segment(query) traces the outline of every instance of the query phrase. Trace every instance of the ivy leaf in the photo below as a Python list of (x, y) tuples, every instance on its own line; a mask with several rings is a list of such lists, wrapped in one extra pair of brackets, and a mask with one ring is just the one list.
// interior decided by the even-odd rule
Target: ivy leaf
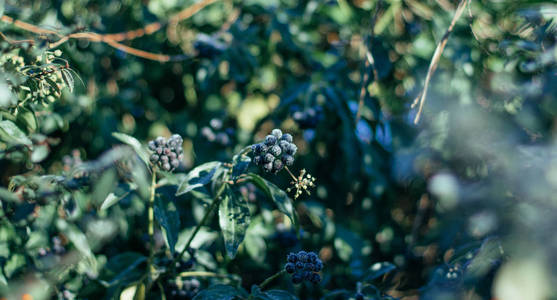
[(67, 69), (62, 69), (61, 72), (62, 78), (66, 86), (69, 88), (70, 92), (73, 92), (74, 86), (74, 79), (71, 72)]
[(245, 199), (231, 189), (226, 187), (226, 193), (221, 202), (219, 208), (219, 222), (223, 235), (226, 250), (229, 257), (234, 258), (237, 252), (237, 249), (244, 239), (251, 218), (248, 205)]
[(137, 139), (131, 136), (121, 133), (117, 132), (113, 132), (112, 134), (115, 138), (124, 143), (132, 147), (133, 149), (147, 166), (149, 166), (149, 156), (150, 156), (148, 151)]
[(234, 165), (232, 171), (232, 178), (235, 178), (246, 172), (251, 162), (251, 158), (248, 156), (242, 155), (238, 156), (238, 155), (233, 158)]
[(252, 288), (251, 293), (254, 298), (254, 299), (261, 300), (297, 300), (298, 298), (292, 294), (287, 291), (283, 290), (271, 290), (264, 292), (256, 285), (253, 285)]
[(365, 274), (364, 277), (363, 281), (366, 282), (372, 281), (396, 269), (395, 265), (389, 262), (378, 262), (374, 264), (373, 264)]
[(26, 136), (24, 132), (20, 129), (11, 121), (7, 120), (2, 120), (4, 121), (0, 121), (0, 141), (6, 142), (7, 144), (16, 145), (21, 145), (19, 144), (27, 145), (31, 145), (32, 141)]
[(154, 212), (155, 218), (162, 228), (165, 234), (165, 240), (172, 254), (175, 250), (175, 246), (177, 242), (180, 228), (180, 222), (179, 213), (173, 198), (168, 190), (171, 187), (164, 187), (160, 194), (156, 194), (159, 196), (155, 200)]
[(31, 155), (31, 161), (34, 163), (38, 163), (42, 161), (48, 156), (49, 152), (49, 147), (45, 145), (40, 145), (36, 147), (35, 146)]
[(214, 299), (223, 300), (231, 300), (237, 297), (240, 293), (237, 288), (227, 285), (223, 285), (219, 284), (217, 285), (213, 285), (197, 294), (192, 300), (216, 300)]
[(176, 196), (182, 195), (207, 184), (212, 181), (215, 176), (217, 169), (219, 169), (222, 164), (221, 162), (213, 161), (201, 165), (197, 167), (190, 171), (180, 184), (177, 191)]
[(38, 127), (38, 123), (34, 112), (30, 109), (22, 107), (21, 106), (18, 110), (16, 118), (16, 122), (28, 133), (33, 133), (36, 131)]
[(269, 197), (274, 202), (278, 209), (288, 217), (296, 227), (298, 226), (296, 213), (292, 201), (285, 192), (272, 183), (258, 175), (253, 173), (246, 174), (250, 180)]
[(104, 287), (112, 287), (124, 282), (132, 282), (140, 278), (143, 273), (138, 267), (148, 259), (141, 254), (133, 252), (124, 252), (113, 257), (108, 261), (103, 269), (103, 272), (99, 281)]

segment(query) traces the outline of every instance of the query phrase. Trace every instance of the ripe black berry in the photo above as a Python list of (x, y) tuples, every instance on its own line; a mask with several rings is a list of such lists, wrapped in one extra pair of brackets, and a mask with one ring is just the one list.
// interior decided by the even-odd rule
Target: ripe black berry
[(292, 143), (293, 139), (292, 135), (291, 135), (287, 133), (285, 134), (283, 134), (281, 138), (281, 140), (283, 140), (289, 143)]
[(296, 273), (292, 275), (292, 283), (297, 284), (301, 283), (303, 281), (303, 277), (301, 273)]
[(321, 280), (321, 276), (320, 275), (316, 273), (312, 273), (311, 276), (310, 280), (308, 280), (314, 284), (318, 284)]
[(297, 261), (297, 255), (294, 253), (289, 253), (287, 257), (287, 261), (290, 262), (292, 262), (293, 263)]
[(287, 263), (285, 266), (285, 270), (289, 273), (291, 274), (295, 272), (296, 268), (294, 264), (295, 263)]

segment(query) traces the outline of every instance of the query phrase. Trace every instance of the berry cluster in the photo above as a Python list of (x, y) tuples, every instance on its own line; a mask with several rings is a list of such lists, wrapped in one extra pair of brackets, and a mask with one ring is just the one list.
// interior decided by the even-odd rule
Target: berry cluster
[(166, 287), (166, 293), (167, 299), (182, 299), (180, 300), (187, 299), (193, 299), (199, 291), (200, 286), (200, 282), (196, 279), (192, 279), (188, 280), (183, 280), (169, 281)]
[(292, 281), (295, 285), (301, 283), (305, 280), (310, 282), (314, 284), (318, 284), (321, 280), (320, 274), (316, 273), (321, 271), (323, 267), (323, 263), (314, 252), (299, 251), (298, 253), (292, 253), (288, 254), (287, 258), (287, 262), (285, 266), (285, 271), (292, 275)]
[(229, 146), (233, 143), (235, 132), (233, 128), (228, 127), (224, 129), (223, 121), (217, 118), (213, 118), (209, 123), (209, 126), (205, 126), (201, 129), (201, 133), (204, 138), (211, 143), (215, 143), (221, 146)]
[(154, 140), (150, 141), (148, 145), (149, 149), (154, 152), (153, 153), (150, 158), (151, 163), (158, 166), (162, 169), (166, 171), (171, 171), (178, 167), (183, 158), (183, 152), (182, 145), (183, 141), (181, 136), (177, 134), (173, 134), (168, 140), (162, 137), (158, 137)]
[(315, 128), (322, 117), (322, 107), (318, 106), (302, 109), (298, 106), (294, 106), (292, 109), (292, 117), (301, 129)]
[(293, 140), (292, 135), (285, 133), (284, 135), (280, 129), (273, 129), (270, 135), (267, 135), (264, 141), (260, 143), (252, 145), (252, 150), (255, 155), (253, 162), (257, 165), (261, 165), (266, 172), (276, 173), (282, 170), (286, 166), (291, 166), (294, 162), (294, 156), (297, 150), (297, 146), (292, 142)]

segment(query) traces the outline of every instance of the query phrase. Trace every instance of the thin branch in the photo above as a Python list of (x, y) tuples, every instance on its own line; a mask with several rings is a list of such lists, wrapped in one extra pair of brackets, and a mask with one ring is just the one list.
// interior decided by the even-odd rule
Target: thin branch
[[(187, 57), (183, 55), (177, 55), (173, 56), (154, 53), (134, 48), (120, 43), (121, 41), (130, 40), (156, 32), (162, 28), (166, 24), (174, 25), (181, 21), (189, 18), (206, 6), (220, 0), (203, 0), (182, 10), (169, 18), (169, 22), (155, 22), (148, 24), (142, 28), (120, 33), (108, 34), (100, 34), (93, 32), (83, 32), (73, 33), (66, 35), (61, 34), (56, 31), (39, 27), (35, 25), (3, 15), (0, 20), (6, 23), (12, 24), (20, 29), (40, 35), (55, 35), (59, 40), (48, 44), (48, 48), (52, 49), (61, 45), (71, 39), (81, 39), (93, 42), (100, 42), (105, 43), (117, 49), (129, 54), (151, 60), (163, 62), (183, 60)], [(9, 42), (9, 39), (2, 34), (2, 38)]]
[(466, 6), (467, 0), (461, 0), (457, 8), (450, 25), (447, 30), (440, 42), (438, 43), (429, 66), (427, 74), (425, 79), (423, 91), (421, 93), (414, 101), (411, 106), (413, 109), (419, 103), (418, 111), (414, 120), (414, 123), (417, 124), (420, 119), (427, 94), (429, 83), (437, 67), (442, 54), (447, 43), (449, 37), (456, 23), (459, 19), (464, 11)]

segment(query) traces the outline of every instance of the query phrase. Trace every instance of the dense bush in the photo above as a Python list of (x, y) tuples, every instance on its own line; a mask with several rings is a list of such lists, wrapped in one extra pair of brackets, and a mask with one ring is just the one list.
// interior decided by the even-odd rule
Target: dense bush
[(0, 0), (0, 294), (5, 299), (517, 299), (556, 299), (557, 240), (554, 235), (557, 213), (557, 6), (553, 1), (481, 0), (384, 0), (292, 1), (288, 0), (110, 1), (81, 0), (27, 1)]

